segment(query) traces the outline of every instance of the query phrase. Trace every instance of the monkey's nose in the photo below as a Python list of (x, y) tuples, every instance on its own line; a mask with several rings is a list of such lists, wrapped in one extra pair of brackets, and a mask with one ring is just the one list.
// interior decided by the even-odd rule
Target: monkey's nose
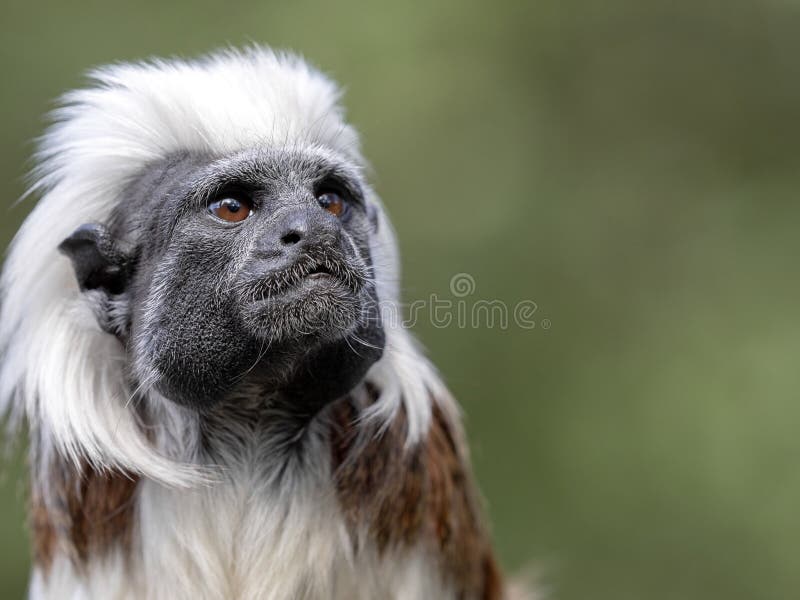
[(285, 214), (283, 219), (276, 224), (279, 241), (279, 246), (286, 249), (289, 247), (300, 245), (309, 236), (310, 224), (306, 211), (294, 211)]
[(259, 239), (257, 247), (257, 254), (262, 258), (275, 261), (275, 268), (281, 268), (284, 262), (290, 262), (295, 260), (312, 246), (317, 246), (330, 243), (334, 236), (333, 224), (328, 222), (332, 220), (324, 218), (329, 214), (321, 210), (310, 211), (304, 207), (293, 207), (279, 213), (273, 221), (265, 223), (263, 232)]
[(291, 229), (293, 230), (288, 231), (280, 238), (281, 242), (284, 246), (291, 246), (296, 244), (302, 240), (304, 236), (304, 232), (299, 231), (295, 229)]
[[(264, 229), (258, 243), (258, 253), (261, 257), (281, 262), (286, 261), (293, 261), (306, 250), (309, 244), (313, 245), (317, 236), (319, 228), (307, 210), (293, 208), (282, 212), (274, 221), (265, 225)], [(276, 267), (282, 266), (276, 263)]]

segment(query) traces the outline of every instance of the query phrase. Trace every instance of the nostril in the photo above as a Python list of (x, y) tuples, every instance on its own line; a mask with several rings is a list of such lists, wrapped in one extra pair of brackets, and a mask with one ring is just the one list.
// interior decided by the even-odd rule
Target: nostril
[(281, 238), (281, 242), (285, 245), (292, 245), (296, 244), (300, 241), (302, 237), (300, 233), (296, 231), (291, 231), (284, 234)]

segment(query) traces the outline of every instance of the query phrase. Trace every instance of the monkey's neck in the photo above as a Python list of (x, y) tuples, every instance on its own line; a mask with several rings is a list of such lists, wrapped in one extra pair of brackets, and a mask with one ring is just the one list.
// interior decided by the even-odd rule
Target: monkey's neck
[(209, 449), (227, 469), (223, 481), (211, 487), (180, 492), (121, 473), (101, 473), (86, 465), (80, 471), (58, 458), (33, 477), (32, 518), (36, 572), (43, 591), (67, 573), (75, 590), (90, 590), (96, 577), (109, 578), (109, 569), (118, 571), (122, 581), (139, 581), (138, 597), (170, 597), (149, 586), (175, 591), (193, 581), (204, 597), (265, 597), (355, 598), (392, 597), (394, 590), (379, 591), (381, 585), (412, 585), (412, 581), (434, 581), (439, 598), (501, 598), (499, 577), (475, 499), (470, 474), (457, 444), (456, 425), (436, 408), (426, 438), (407, 449), (405, 417), (401, 410), (387, 428), (370, 430), (356, 424), (364, 405), (348, 396), (326, 408), (309, 427), (304, 440), (276, 461), (276, 445), (255, 435), (252, 412), (240, 423), (208, 430)]

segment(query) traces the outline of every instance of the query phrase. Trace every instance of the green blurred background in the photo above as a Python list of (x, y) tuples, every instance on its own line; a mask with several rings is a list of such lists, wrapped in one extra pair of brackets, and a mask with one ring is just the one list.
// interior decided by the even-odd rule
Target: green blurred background
[[(260, 42), (298, 50), (345, 85), (349, 115), (361, 132), (375, 170), (374, 183), (394, 217), (404, 254), (404, 299), (449, 298), (451, 276), (466, 271), (478, 286), (470, 299), (534, 300), (551, 329), (437, 327), (421, 321), (416, 330), (465, 408), (475, 464), (504, 564), (511, 572), (531, 564), (542, 570), (555, 598), (566, 600), (800, 599), (800, 368), (798, 257), (800, 253), (800, 4), (795, 0), (737, 2), (610, 0), (367, 3), (255, 2), (4, 2), (0, 27), (0, 69), (2, 76), (0, 171), (7, 206), (22, 194), (31, 146), (56, 95), (83, 82), (82, 72), (99, 63), (158, 55), (195, 55), (225, 44)], [(28, 567), (22, 459), (6, 467), (0, 494), (0, 588), (5, 599), (23, 596)], [(32, 204), (28, 201), (3, 213), (0, 240), (4, 247)]]

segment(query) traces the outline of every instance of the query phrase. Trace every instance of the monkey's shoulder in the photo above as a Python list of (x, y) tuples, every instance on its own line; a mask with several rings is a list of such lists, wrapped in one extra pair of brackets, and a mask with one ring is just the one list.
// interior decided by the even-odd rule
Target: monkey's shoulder
[(359, 410), (349, 398), (332, 406), (332, 425), (331, 448), (335, 483), (340, 505), (353, 538), (358, 539), (365, 533), (381, 554), (394, 549), (419, 549), (436, 557), (444, 577), (457, 587), (462, 598), (501, 599), (501, 577), (494, 557), (468, 460), (460, 442), (460, 424), (446, 414), (434, 400), (429, 429), (423, 439), (410, 447), (407, 443), (407, 425), (404, 411), (400, 409), (389, 425), (371, 430), (357, 426)]

